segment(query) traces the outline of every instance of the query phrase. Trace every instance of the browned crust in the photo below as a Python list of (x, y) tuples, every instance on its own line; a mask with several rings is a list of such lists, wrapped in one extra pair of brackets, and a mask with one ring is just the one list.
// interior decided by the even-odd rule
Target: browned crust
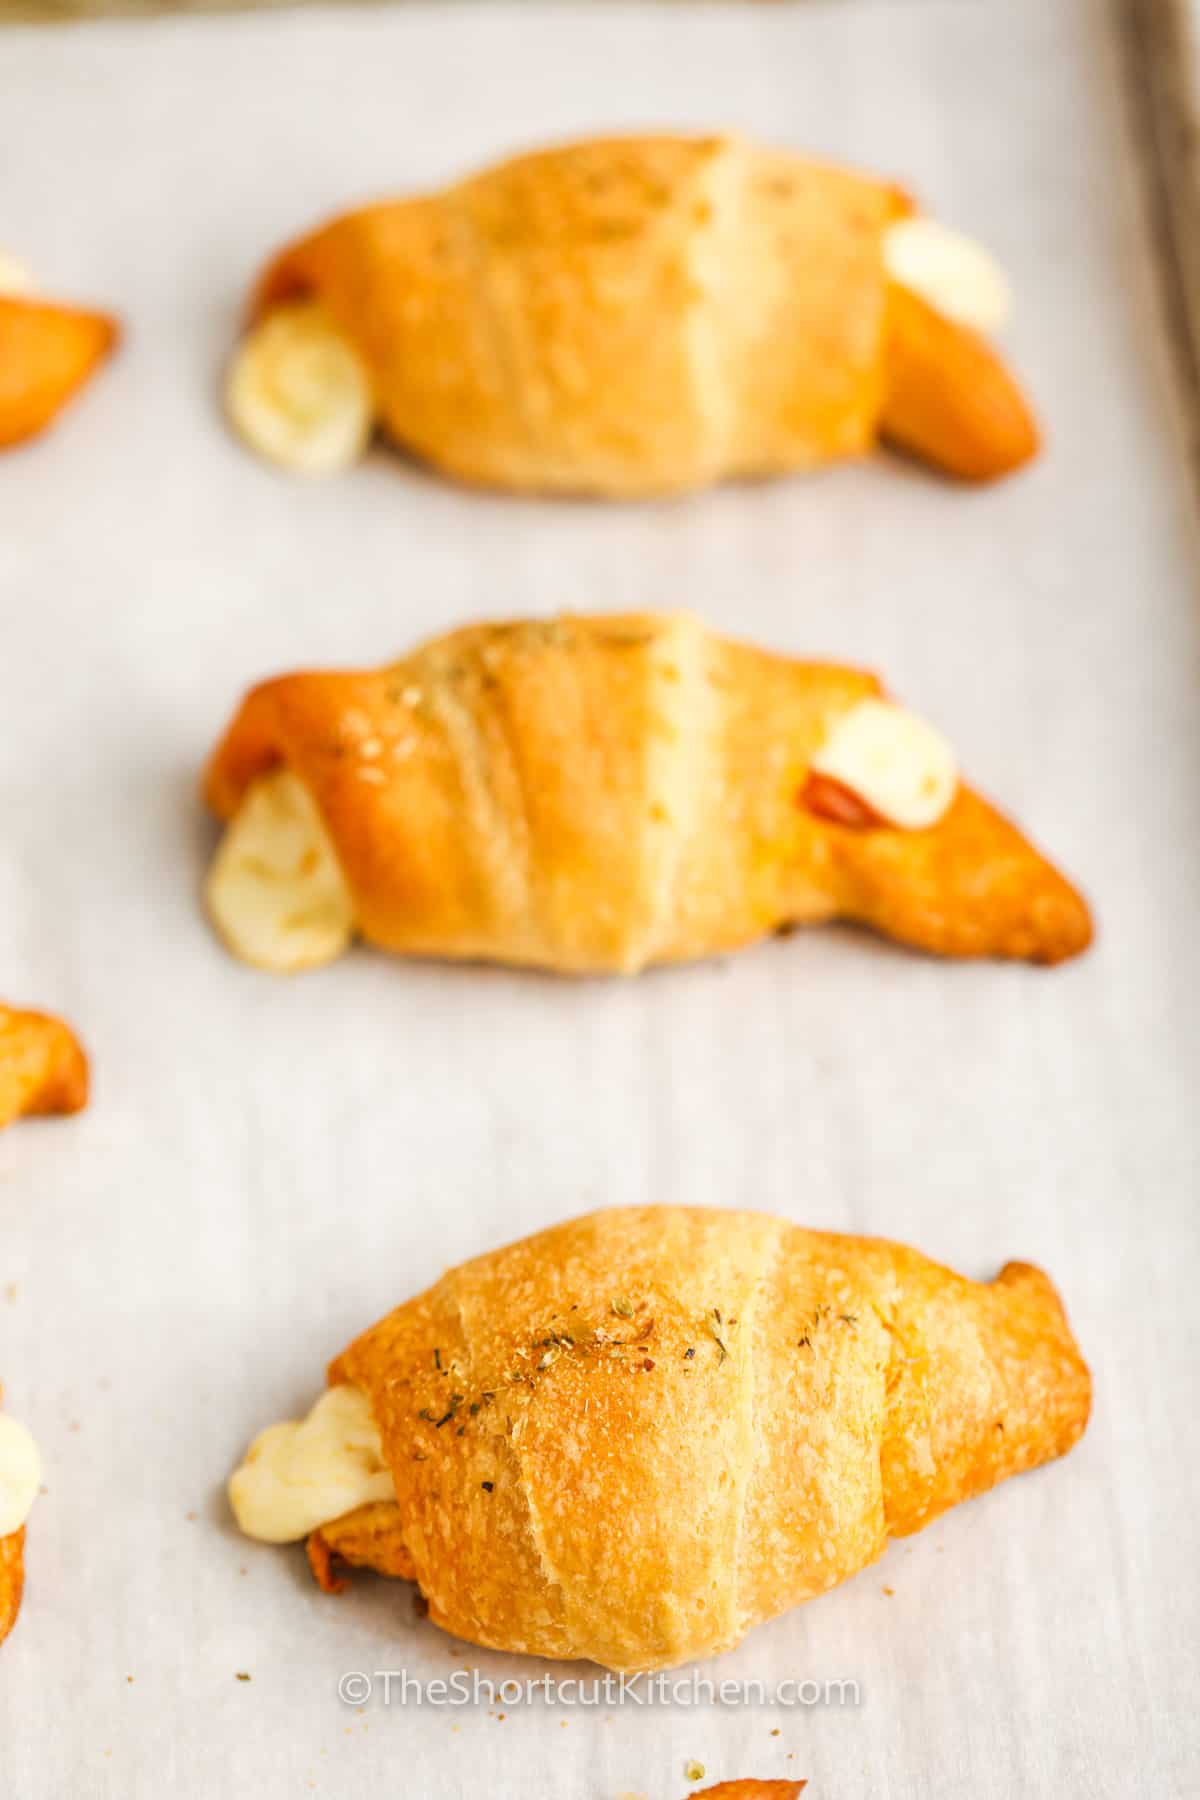
[(890, 442), (951, 475), (968, 482), (990, 481), (1014, 471), (1034, 457), (1040, 448), (1040, 432), (1024, 393), (994, 348), (981, 335), (949, 319), (910, 291), (894, 284), (890, 290), (887, 391), (880, 426)]
[(14, 1010), (0, 1004), (0, 1128), (22, 1116), (72, 1113), (82, 1110), (88, 1102), (89, 1073), (86, 1055), (69, 1027), (56, 1017), (36, 1012)]
[(330, 1366), (329, 1381), (351, 1383), (369, 1397), (396, 1486), (397, 1504), (361, 1510), (317, 1534), (313, 1572), (330, 1586), (328, 1555), (418, 1580), (436, 1624), (482, 1646), (633, 1668), (668, 1666), (730, 1648), (752, 1626), (850, 1577), (881, 1555), (889, 1539), (917, 1531), (955, 1504), (1068, 1451), (1087, 1427), (1091, 1380), (1052, 1282), (1029, 1264), (1009, 1263), (992, 1283), (973, 1283), (895, 1243), (805, 1231), (766, 1215), (664, 1207), (614, 1210), (574, 1220), (462, 1266), (368, 1331)]
[(877, 442), (883, 417), (891, 437), (938, 466), (976, 480), (1005, 471), (1035, 447), (1017, 430), (1029, 417), (999, 358), (946, 321), (925, 318), (919, 331), (890, 299), (880, 244), (887, 227), (912, 209), (895, 184), (721, 134), (590, 140), (514, 158), (437, 194), (374, 204), (334, 219), (276, 255), (255, 287), (250, 317), (297, 296), (317, 295), (356, 346), (370, 371), (383, 427), (393, 439), (459, 480), (517, 490), (593, 493), (614, 498), (685, 491), (720, 479), (771, 475), (861, 454)]
[(15, 1532), (0, 1538), (0, 1644), (4, 1641), (15, 1624), (20, 1610), (24, 1583), (24, 1550), (25, 1528), (21, 1527)]
[(719, 1783), (703, 1790), (691, 1790), (687, 1800), (796, 1800), (807, 1785), (807, 1780), (761, 1780), (742, 1778)]
[(348, 1584), (345, 1578), (336, 1573), (334, 1554), (326, 1537), (319, 1530), (310, 1534), (306, 1541), (306, 1552), (312, 1575), (318, 1586), (326, 1593), (335, 1594), (343, 1592)]
[(21, 297), (0, 296), (0, 448), (11, 446), (43, 431), (116, 346), (121, 331), (116, 320), (110, 316)]
[(841, 876), (839, 888), (842, 915), (872, 926), (888, 936), (922, 950), (950, 958), (999, 957), (1052, 965), (1080, 954), (1092, 942), (1093, 926), (1089, 907), (1080, 892), (992, 806), (968, 788), (962, 786), (945, 817), (931, 830), (913, 833), (831, 827), (831, 856)]
[(927, 831), (852, 828), (819, 816), (802, 802), (812, 759), (834, 720), (880, 685), (865, 671), (794, 661), (723, 640), (686, 616), (649, 614), (464, 627), (382, 670), (289, 675), (255, 688), (239, 710), (208, 766), (206, 798), (219, 817), (230, 818), (253, 778), (283, 761), (306, 783), (321, 811), (352, 892), (362, 936), (397, 953), (505, 961), (576, 973), (623, 971), (728, 952), (789, 925), (843, 918), (864, 923), (899, 941), (939, 955), (1010, 957), (1051, 964), (1083, 951), (1092, 935), (1086, 900), (1011, 823), (964, 785), (943, 820)]
[(317, 1582), (326, 1592), (339, 1593), (346, 1587), (346, 1579), (338, 1571), (338, 1566), (371, 1568), (382, 1574), (408, 1580), (416, 1580), (416, 1571), (411, 1556), (404, 1545), (397, 1506), (383, 1501), (360, 1507), (310, 1534), (306, 1546), (310, 1566)]

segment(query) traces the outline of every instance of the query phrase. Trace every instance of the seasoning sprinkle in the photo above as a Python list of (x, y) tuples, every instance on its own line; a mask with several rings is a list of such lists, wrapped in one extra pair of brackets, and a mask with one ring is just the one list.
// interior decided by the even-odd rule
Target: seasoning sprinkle
[(722, 1364), (729, 1357), (729, 1351), (723, 1340), (722, 1334), (723, 1328), (720, 1310), (714, 1307), (708, 1321), (708, 1328), (721, 1353), (720, 1360)]
[(611, 1303), (611, 1310), (616, 1316), (626, 1319), (632, 1318), (634, 1309), (629, 1299), (622, 1295), (613, 1299)]
[(480, 1484), (483, 1490), (489, 1493), (493, 1492), (494, 1484), (491, 1480), (485, 1480)]
[(689, 1346), (684, 1353), (684, 1360), (690, 1361), (694, 1359), (695, 1355), (695, 1350), (694, 1346)]

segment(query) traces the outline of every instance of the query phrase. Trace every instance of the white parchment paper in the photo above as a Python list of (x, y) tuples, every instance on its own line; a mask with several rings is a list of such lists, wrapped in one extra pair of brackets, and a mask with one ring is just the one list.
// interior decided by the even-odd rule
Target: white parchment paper
[[(679, 1799), (692, 1757), (709, 1777), (805, 1775), (819, 1798), (1191, 1793), (1197, 1758), (1197, 1232), (1200, 955), (1200, 613), (1192, 506), (1110, 7), (1079, 0), (867, 0), (799, 6), (422, 7), (16, 31), (0, 36), (0, 233), (55, 291), (114, 305), (128, 325), (125, 351), (50, 438), (0, 463), (0, 995), (64, 1011), (95, 1055), (95, 1104), (80, 1120), (24, 1125), (0, 1139), (0, 1377), (45, 1449), (47, 1490), (31, 1521), (25, 1613), (0, 1658), (0, 1789), (6, 1797), (388, 1795)], [(772, 1208), (811, 1225), (895, 1235), (979, 1277), (1016, 1255), (1042, 1262), (1061, 1284), (1097, 1380), (1092, 1429), (1070, 1458), (959, 1510), (844, 1588), (760, 1631), (708, 1672), (723, 1679), (857, 1681), (858, 1706), (522, 1707), (346, 1706), (336, 1690), (344, 1671), (527, 1676), (542, 1667), (469, 1651), (414, 1617), (407, 1587), (365, 1578), (338, 1601), (317, 1593), (299, 1555), (238, 1540), (222, 1484), (255, 1428), (309, 1403), (332, 1352), (452, 1261), (595, 1204), (654, 1200)], [(1020, 817), (1094, 896), (1098, 947), (1060, 972), (927, 962), (846, 930), (805, 933), (723, 964), (592, 986), (354, 956), (316, 976), (279, 982), (234, 964), (205, 929), (196, 893), (214, 835), (196, 800), (199, 765), (246, 684), (281, 667), (376, 660), (471, 615), (678, 604), (779, 648), (863, 660), (952, 735), (973, 778)], [(542, 505), (461, 493), (381, 452), (348, 479), (302, 488), (253, 463), (225, 434), (213, 396), (247, 282), (272, 247), (324, 213), (378, 192), (438, 181), (514, 146), (601, 127), (722, 123), (892, 172), (998, 251), (1020, 297), (1010, 344), (1048, 422), (1049, 452), (1027, 476), (972, 494), (891, 461), (661, 506)]]

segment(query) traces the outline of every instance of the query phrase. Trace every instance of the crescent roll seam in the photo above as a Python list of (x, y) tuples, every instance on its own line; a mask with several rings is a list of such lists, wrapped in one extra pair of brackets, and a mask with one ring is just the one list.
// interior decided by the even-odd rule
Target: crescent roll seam
[(750, 1299), (739, 1322), (739, 1332), (745, 1345), (745, 1371), (741, 1378), (743, 1394), (743, 1440), (746, 1453), (738, 1500), (735, 1530), (731, 1556), (732, 1578), (730, 1585), (731, 1615), (729, 1622), (731, 1639), (736, 1642), (747, 1630), (747, 1622), (738, 1608), (742, 1593), (741, 1571), (750, 1496), (763, 1458), (763, 1437), (758, 1428), (758, 1320), (764, 1301), (764, 1290), (772, 1280), (782, 1257), (784, 1238), (783, 1226), (778, 1222), (772, 1243), (764, 1245), (762, 1264)]

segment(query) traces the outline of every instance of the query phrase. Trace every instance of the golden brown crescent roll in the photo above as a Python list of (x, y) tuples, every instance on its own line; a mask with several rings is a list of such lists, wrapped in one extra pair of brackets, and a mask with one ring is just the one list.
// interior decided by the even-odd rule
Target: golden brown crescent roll
[[(24, 1583), (25, 1524), (37, 1494), (41, 1479), (41, 1462), (37, 1447), (28, 1431), (8, 1413), (0, 1409), (0, 1644), (6, 1638), (16, 1621), (21, 1605)], [(4, 1393), (0, 1388), (0, 1404)]]
[[(626, 497), (683, 491), (728, 478), (769, 476), (864, 453), (883, 435), (951, 474), (976, 481), (1007, 473), (1037, 452), (1038, 431), (1016, 381), (970, 318), (986, 324), (998, 315), (995, 277), (966, 240), (910, 234), (901, 244), (889, 277), (889, 232), (913, 216), (912, 202), (893, 184), (723, 135), (602, 139), (520, 156), (433, 195), (382, 202), (346, 214), (280, 252), (258, 282), (250, 323), (286, 318), (236, 367), (228, 398), (235, 423), (264, 454), (313, 473), (341, 465), (362, 450), (372, 413), (392, 440), (458, 479), (507, 489)], [(334, 349), (323, 331), (356, 354), (361, 380)]]
[(942, 955), (1016, 957), (1051, 963), (1083, 950), (1092, 933), (1086, 902), (1011, 825), (958, 779), (952, 751), (935, 732), (887, 700), (871, 674), (774, 655), (720, 638), (689, 614), (577, 617), (462, 628), (377, 671), (291, 674), (257, 687), (243, 703), (207, 770), (207, 801), (230, 826), (208, 885), (209, 907), (226, 941), (245, 959), (276, 970), (308, 966), (336, 956), (353, 933), (396, 953), (501, 961), (575, 973), (625, 971), (728, 952), (790, 925), (838, 918), (860, 921), (902, 941)]
[(120, 334), (115, 320), (105, 315), (66, 307), (21, 294), (0, 294), (0, 449), (33, 436), (45, 429), (113, 348)]
[(25, 1531), (23, 1526), (16, 1531), (0, 1537), (0, 1644), (7, 1637), (15, 1623), (20, 1609), (24, 1582), (24, 1562), (23, 1558)]
[(68, 1113), (80, 1111), (87, 1105), (89, 1077), (86, 1055), (69, 1027), (55, 1017), (36, 1012), (14, 1010), (0, 1004), (0, 1128), (24, 1115)]
[(702, 1790), (691, 1790), (688, 1800), (796, 1800), (807, 1785), (807, 1780), (760, 1780), (743, 1778), (720, 1783)]
[(775, 1216), (705, 1209), (656, 1207), (600, 1211), (463, 1264), (367, 1331), (330, 1365), (327, 1391), (303, 1425), (277, 1425), (260, 1435), (229, 1487), (242, 1529), (273, 1542), (311, 1535), (310, 1560), (326, 1586), (336, 1558), (417, 1579), (438, 1625), (481, 1646), (561, 1658), (589, 1658), (612, 1669), (660, 1668), (729, 1649), (754, 1625), (831, 1588), (880, 1556), (890, 1538), (917, 1531), (952, 1505), (1069, 1450), (1087, 1424), (1091, 1383), (1052, 1283), (1038, 1269), (1012, 1262), (989, 1285), (972, 1282), (893, 1242), (802, 1230)]

